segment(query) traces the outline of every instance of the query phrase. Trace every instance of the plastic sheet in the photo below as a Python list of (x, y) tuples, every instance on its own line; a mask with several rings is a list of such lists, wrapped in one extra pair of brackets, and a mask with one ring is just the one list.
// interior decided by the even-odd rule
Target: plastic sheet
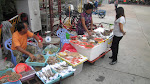
[(63, 46), (63, 47), (60, 52), (62, 52), (66, 50), (70, 51), (71, 52), (77, 52), (77, 50), (70, 44), (65, 43)]

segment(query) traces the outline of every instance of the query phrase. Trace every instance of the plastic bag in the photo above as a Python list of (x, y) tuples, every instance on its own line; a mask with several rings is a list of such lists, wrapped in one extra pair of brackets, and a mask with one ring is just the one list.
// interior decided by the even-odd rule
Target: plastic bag
[(70, 51), (71, 52), (77, 52), (77, 50), (70, 44), (65, 43), (63, 46), (63, 47), (60, 52), (62, 52), (66, 50)]

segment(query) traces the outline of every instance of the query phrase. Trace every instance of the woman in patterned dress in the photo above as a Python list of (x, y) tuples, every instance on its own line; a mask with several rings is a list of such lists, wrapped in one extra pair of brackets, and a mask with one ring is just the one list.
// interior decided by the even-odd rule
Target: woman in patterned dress
[[(91, 32), (88, 30), (94, 31), (92, 30), (93, 22), (92, 17), (93, 5), (89, 3), (85, 5), (85, 11), (82, 13), (81, 14), (80, 18), (77, 25), (76, 31), (78, 35), (82, 35), (86, 32), (89, 34), (87, 35), (91, 35)], [(91, 28), (88, 28), (89, 27)]]

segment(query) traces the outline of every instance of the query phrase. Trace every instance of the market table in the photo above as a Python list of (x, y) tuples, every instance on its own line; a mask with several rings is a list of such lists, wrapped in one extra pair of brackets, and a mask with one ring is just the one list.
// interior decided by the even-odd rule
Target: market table
[[(93, 63), (94, 62), (98, 59), (96, 58), (102, 57), (102, 55), (105, 55), (109, 50), (110, 52), (110, 48), (112, 41), (113, 33), (111, 32), (109, 36), (105, 36), (106, 39), (105, 39), (94, 46), (93, 48), (89, 49), (88, 49), (83, 46), (79, 46), (79, 44), (74, 44), (70, 42), (73, 47), (75, 47), (75, 48), (78, 52), (78, 53), (82, 54), (82, 55), (87, 57), (89, 62)], [(93, 30), (97, 32), (104, 31), (102, 28), (97, 28), (99, 29)]]

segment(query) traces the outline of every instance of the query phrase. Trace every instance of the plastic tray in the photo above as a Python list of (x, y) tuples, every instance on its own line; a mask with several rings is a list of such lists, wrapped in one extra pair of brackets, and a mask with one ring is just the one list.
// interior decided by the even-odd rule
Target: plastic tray
[[(43, 55), (45, 59), (45, 62), (44, 63), (34, 62), (29, 62), (30, 57), (27, 58), (25, 62), (29, 65), (32, 66), (45, 66), (49, 56), (45, 55)], [(36, 56), (36, 55), (35, 54), (35, 56)]]
[[(83, 46), (87, 49), (90, 49), (94, 47), (94, 45), (92, 44), (87, 44)], [(87, 45), (91, 45), (93, 47), (87, 47)]]
[[(21, 81), (24, 81), (29, 79), (33, 77), (34, 77), (36, 72), (32, 66), (28, 66), (32, 69), (30, 70), (34, 70), (34, 73), (27, 75), (21, 78)], [(13, 68), (14, 72), (15, 70), (14, 69), (16, 68)]]
[[(0, 76), (1, 76), (5, 73), (10, 70), (12, 70), (13, 73), (15, 71), (11, 68), (6, 69), (8, 70), (0, 71)], [(19, 80), (20, 81), (12, 82), (8, 82), (2, 84), (21, 84), (23, 83)]]
[[(57, 58), (60, 62), (57, 63), (63, 62), (62, 61), (62, 60), (56, 56)], [(51, 64), (48, 64), (46, 61), (46, 65), (49, 65)], [(48, 58), (49, 58), (49, 57), (48, 56)], [(47, 61), (48, 61), (48, 60), (47, 59)]]
[[(60, 81), (60, 77), (62, 76), (58, 75), (58, 78), (55, 79), (50, 81), (51, 82), (45, 83), (45, 81), (41, 79), (37, 73), (36, 74), (39, 78), (44, 84), (52, 84), (57, 82)], [(52, 69), (51, 69), (53, 73), (58, 73)], [(42, 72), (40, 71), (42, 70), (38, 71), (38, 72)]]
[[(57, 56), (55, 55), (59, 52), (60, 48), (58, 48), (57, 52), (53, 53), (54, 54), (49, 54), (47, 51), (46, 55), (49, 56)], [(44, 54), (44, 51), (41, 53)]]
[[(70, 42), (74, 44), (78, 44), (80, 42), (77, 40), (70, 40)], [(72, 41), (77, 41), (77, 43), (75, 43)]]
[[(63, 76), (60, 75), (62, 80), (63, 79), (64, 79), (74, 74), (74, 71), (72, 71)], [(55, 73), (59, 73), (58, 72), (54, 70)]]
[[(67, 74), (63, 76), (59, 75), (62, 77), (59, 79), (64, 79), (74, 74), (73, 70), (72, 72), (70, 72)], [(57, 73), (59, 72), (54, 71)]]
[(78, 65), (79, 65), (88, 60), (88, 58), (80, 54), (80, 56), (84, 57), (82, 58), (83, 59), (79, 61), (81, 62), (74, 64), (73, 64), (69, 61), (62, 57), (57, 54), (56, 55), (57, 57), (64, 61), (65, 61), (72, 66), (75, 67)]
[(69, 73), (62, 77), (60, 78), (63, 79), (64, 79), (74, 74), (73, 70), (72, 72), (69, 72)]
[(57, 46), (53, 45), (48, 45), (42, 52), (43, 55), (52, 56), (54, 56), (59, 52), (60, 48), (58, 48), (58, 49), (55, 53), (51, 54), (50, 54), (47, 52), (46, 54), (44, 50), (48, 48), (48, 46), (51, 46), (57, 48)]
[[(84, 46), (88, 44), (87, 42), (79, 42), (79, 43), (80, 46)], [(84, 43), (86, 44), (82, 45), (80, 43)]]

